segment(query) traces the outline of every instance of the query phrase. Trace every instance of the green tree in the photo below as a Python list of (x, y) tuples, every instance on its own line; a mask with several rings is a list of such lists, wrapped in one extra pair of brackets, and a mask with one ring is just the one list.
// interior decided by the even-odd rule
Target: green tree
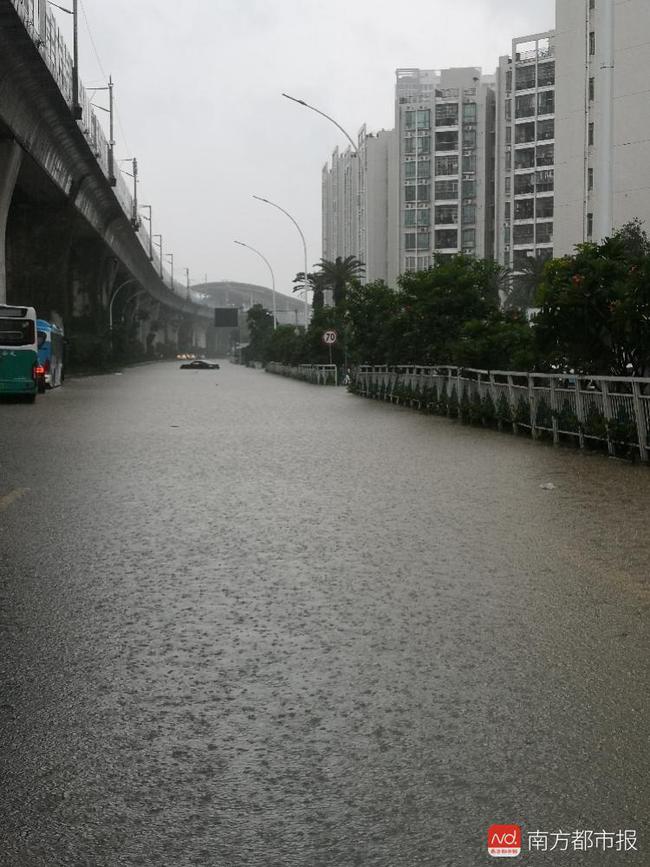
[(547, 362), (587, 373), (619, 375), (645, 375), (650, 369), (650, 243), (640, 223), (636, 221), (627, 225), (599, 244), (589, 243), (577, 246), (575, 254), (551, 261), (547, 265), (540, 291), (541, 309), (535, 320), (536, 343)]
[(536, 306), (539, 291), (544, 275), (547, 259), (529, 256), (518, 274), (511, 277), (512, 282), (504, 303), (507, 308), (525, 309)]
[(253, 361), (267, 362), (271, 336), (273, 332), (273, 315), (259, 303), (252, 306), (247, 313), (247, 323), (251, 341), (244, 351), (244, 357), (247, 363)]
[(517, 370), (528, 371), (535, 368), (537, 359), (533, 330), (523, 314), (518, 311), (511, 311), (504, 313), (497, 311), (484, 320), (469, 320), (462, 325), (458, 341), (453, 349), (452, 358), (453, 362), (461, 366), (492, 370)]
[[(324, 275), (319, 272), (311, 272), (307, 274), (307, 282), (311, 289), (312, 293), (312, 308), (316, 310), (324, 307), (324, 291), (326, 287)], [(294, 285), (293, 293), (303, 292), (305, 283), (304, 272), (298, 272), (293, 281)]]
[(358, 363), (377, 364), (391, 363), (399, 358), (399, 330), (401, 307), (397, 293), (382, 281), (352, 286), (348, 292), (346, 302), (347, 315), (346, 319), (349, 354), (352, 360)]
[(401, 361), (419, 364), (451, 362), (464, 325), (469, 320), (483, 321), (499, 310), (499, 293), (505, 270), (492, 260), (483, 260), (459, 254), (449, 258), (435, 257), (434, 266), (426, 271), (407, 273), (399, 278), (400, 291), (398, 295), (401, 310), (399, 324)]
[(341, 307), (345, 304), (346, 296), (349, 287), (359, 283), (359, 277), (365, 273), (365, 265), (354, 256), (350, 255), (343, 258), (338, 256), (334, 262), (329, 260), (321, 259), (318, 265), (323, 282), (323, 288), (330, 289), (333, 293), (334, 307)]

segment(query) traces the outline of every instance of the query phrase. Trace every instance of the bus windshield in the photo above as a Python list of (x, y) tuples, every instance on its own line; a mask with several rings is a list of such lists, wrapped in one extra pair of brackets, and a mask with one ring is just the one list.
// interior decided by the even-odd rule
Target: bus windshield
[(0, 317), (0, 347), (17, 347), (33, 345), (35, 341), (35, 322), (29, 319), (22, 319), (6, 318)]

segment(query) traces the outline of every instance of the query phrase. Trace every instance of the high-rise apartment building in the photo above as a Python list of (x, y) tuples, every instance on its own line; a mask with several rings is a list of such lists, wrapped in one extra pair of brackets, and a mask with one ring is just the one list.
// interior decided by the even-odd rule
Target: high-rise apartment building
[(588, 240), (598, 241), (615, 229), (635, 218), (643, 219), (650, 230), (650, 92), (648, 88), (648, 70), (650, 66), (650, 3), (646, 0), (557, 0), (556, 9), (558, 87), (556, 113), (556, 173), (555, 250), (557, 254), (570, 253), (575, 244)]
[(323, 258), (333, 261), (338, 257), (355, 256), (365, 264), (364, 281), (383, 280), (393, 286), (398, 276), (397, 191), (397, 171), (396, 136), (393, 130), (368, 133), (364, 125), (359, 132), (356, 153), (350, 147), (344, 152), (334, 151), (330, 164), (324, 165), (322, 173), (322, 240)]
[(555, 176), (555, 106), (556, 72), (554, 31), (513, 39), (511, 56), (501, 57), (497, 74), (497, 106), (495, 215), (497, 224), (494, 257), (512, 271), (515, 281), (532, 259), (545, 259), (553, 257)]
[(494, 229), (493, 208), (494, 79), (482, 76), (480, 69), (474, 67), (442, 70), (399, 69), (396, 73), (395, 105), (399, 166), (399, 272), (424, 269), (432, 265), (433, 254), (452, 255), (462, 251), (477, 256), (491, 255)]

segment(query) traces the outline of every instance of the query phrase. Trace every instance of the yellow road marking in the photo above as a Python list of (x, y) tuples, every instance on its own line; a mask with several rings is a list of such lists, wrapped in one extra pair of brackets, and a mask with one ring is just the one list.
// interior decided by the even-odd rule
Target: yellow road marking
[(16, 488), (0, 498), (0, 512), (4, 511), (14, 502), (26, 494), (30, 490), (27, 488)]

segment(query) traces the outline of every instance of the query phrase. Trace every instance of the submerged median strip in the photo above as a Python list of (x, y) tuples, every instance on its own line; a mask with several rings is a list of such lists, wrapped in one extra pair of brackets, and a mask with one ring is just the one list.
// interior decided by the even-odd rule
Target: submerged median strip
[(650, 450), (650, 378), (612, 377), (479, 370), (447, 366), (360, 366), (355, 370), (350, 390), (358, 395), (414, 408), (424, 412), (513, 433), (525, 432), (535, 438), (575, 444), (584, 449), (600, 450), (614, 456), (648, 461)]

